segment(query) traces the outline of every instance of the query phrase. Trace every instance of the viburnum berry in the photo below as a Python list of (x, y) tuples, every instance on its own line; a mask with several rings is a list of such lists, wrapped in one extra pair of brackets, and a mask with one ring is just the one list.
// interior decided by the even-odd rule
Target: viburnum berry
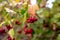
[(7, 24), (6, 26), (9, 31), (12, 27), (10, 24)]
[(29, 20), (26, 21), (29, 23), (33, 23), (33, 21)]
[(31, 17), (27, 18), (27, 20), (28, 23), (32, 23), (38, 20), (37, 19), (37, 18), (36, 18)]
[(24, 24), (24, 28), (27, 28), (29, 26), (25, 25)]
[(5, 29), (4, 28), (0, 28), (0, 34), (1, 34), (5, 33)]
[(14, 40), (9, 36), (7, 36), (7, 40)]
[(9, 40), (15, 40), (15, 38), (12, 38), (9, 34), (6, 39)]
[(33, 29), (31, 27), (30, 29), (26, 29), (24, 30), (25, 34), (32, 34), (33, 33)]
[(22, 30), (19, 30), (17, 31), (19, 35), (20, 34), (22, 33)]
[(37, 21), (37, 18), (34, 18), (34, 21)]
[(44, 27), (48, 27), (50, 25), (47, 24), (43, 24)]
[(20, 25), (20, 23), (17, 19), (15, 22), (15, 24)]

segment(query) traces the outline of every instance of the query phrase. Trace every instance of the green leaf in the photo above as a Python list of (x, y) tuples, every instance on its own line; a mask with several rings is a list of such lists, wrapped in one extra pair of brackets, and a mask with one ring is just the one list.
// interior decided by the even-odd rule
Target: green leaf
[(1, 3), (3, 0), (0, 0)]
[(51, 35), (50, 36), (54, 33), (53, 32), (52, 30), (48, 30), (45, 35), (49, 35), (47, 36)]
[(2, 24), (6, 23), (3, 21), (0, 25), (1, 28), (2, 26)]
[(60, 26), (60, 22), (57, 22), (57, 25)]
[(60, 35), (59, 33), (56, 40), (60, 40)]
[(43, 12), (43, 9), (41, 9), (36, 12), (38, 14), (39, 14)]
[(46, 18), (47, 17), (49, 16), (49, 12), (46, 8), (43, 12), (43, 14)]
[(27, 12), (26, 10), (23, 16), (23, 21), (22, 19), (24, 25), (24, 23), (25, 23), (28, 16), (27, 13)]
[(12, 29), (10, 29), (8, 33), (13, 39), (14, 37), (14, 30)]
[(41, 0), (37, 0), (38, 4), (40, 4)]
[(24, 14), (26, 10), (25, 9), (21, 9), (20, 11), (22, 15)]

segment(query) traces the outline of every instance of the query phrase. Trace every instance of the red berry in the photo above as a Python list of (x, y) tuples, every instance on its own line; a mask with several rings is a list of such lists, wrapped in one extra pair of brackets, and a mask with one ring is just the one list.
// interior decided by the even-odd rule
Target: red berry
[(37, 18), (36, 18), (31, 17), (27, 18), (27, 20), (28, 23), (32, 23), (38, 20), (37, 19)]
[(7, 40), (15, 40), (15, 38), (11, 38), (9, 34), (7, 37)]
[(25, 34), (32, 34), (33, 30), (31, 29), (26, 29), (24, 30)]
[(9, 36), (8, 35), (7, 40), (14, 40)]
[(4, 28), (0, 28), (0, 34), (1, 34), (5, 33), (5, 29)]
[(15, 38), (12, 39), (15, 40)]
[(34, 21), (37, 21), (37, 18), (34, 18)]
[(9, 30), (13, 27), (9, 24), (5, 26), (7, 27), (8, 31)]
[(33, 22), (37, 21), (37, 18), (33, 18), (31, 19)]
[(20, 23), (17, 19), (15, 22), (15, 24), (20, 25)]
[(22, 32), (22, 30), (18, 30), (18, 34), (21, 34)]
[(24, 24), (24, 28), (27, 28), (29, 26), (25, 25)]
[(48, 27), (49, 25), (48, 24), (44, 24), (44, 27)]
[(27, 20), (28, 23), (33, 23), (33, 21), (31, 20)]
[(28, 29), (28, 33), (31, 34), (32, 34), (33, 30), (32, 29)]
[(33, 22), (32, 21), (30, 17), (28, 18), (27, 19), (28, 24), (29, 23)]

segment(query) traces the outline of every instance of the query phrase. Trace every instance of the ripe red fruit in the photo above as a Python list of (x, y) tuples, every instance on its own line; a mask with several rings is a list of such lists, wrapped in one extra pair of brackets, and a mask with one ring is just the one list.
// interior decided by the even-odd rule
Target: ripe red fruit
[(29, 19), (27, 19), (27, 22), (30, 23), (32, 21)]
[(20, 23), (17, 19), (15, 22), (15, 24), (20, 25)]
[(48, 27), (50, 25), (47, 24), (43, 24), (44, 27)]
[(0, 34), (1, 34), (5, 33), (5, 29), (4, 28), (0, 28)]
[(35, 21), (37, 21), (37, 18), (32, 19)]
[(15, 40), (15, 38), (12, 39)]
[(13, 27), (9, 24), (5, 26), (7, 27), (8, 31), (9, 30)]
[(31, 29), (26, 29), (24, 30), (25, 34), (32, 34), (33, 30), (30, 28)]
[(36, 18), (31, 17), (27, 18), (27, 20), (28, 23), (32, 23), (38, 20), (37, 19), (37, 18)]
[(11, 38), (11, 36), (9, 34), (7, 37), (7, 40), (15, 40), (15, 38)]
[(19, 30), (17, 31), (19, 35), (20, 34), (22, 33), (22, 30)]
[(29, 26), (26, 25), (24, 25), (24, 29), (25, 29)]
[(14, 40), (9, 36), (8, 35), (7, 40)]

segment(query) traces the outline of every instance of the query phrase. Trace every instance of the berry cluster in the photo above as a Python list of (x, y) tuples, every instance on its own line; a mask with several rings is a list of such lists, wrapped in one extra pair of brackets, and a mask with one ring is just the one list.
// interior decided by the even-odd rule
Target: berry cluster
[(4, 28), (0, 28), (0, 34), (2, 34), (6, 33)]
[(20, 23), (17, 19), (15, 22), (15, 24), (20, 25)]
[(37, 19), (37, 18), (32, 17), (28, 17), (30, 18), (27, 18), (27, 22), (29, 23), (33, 23), (38, 20)]
[(25, 33), (23, 34), (32, 34), (33, 33), (33, 29), (32, 28), (28, 28), (28, 26), (24, 26), (23, 30), (20, 30), (18, 30), (18, 34), (22, 33), (22, 31)]
[(15, 38), (12, 39), (8, 34), (7, 39), (8, 40), (15, 40)]
[(9, 30), (13, 28), (9, 23), (7, 26), (6, 24), (6, 28)]

